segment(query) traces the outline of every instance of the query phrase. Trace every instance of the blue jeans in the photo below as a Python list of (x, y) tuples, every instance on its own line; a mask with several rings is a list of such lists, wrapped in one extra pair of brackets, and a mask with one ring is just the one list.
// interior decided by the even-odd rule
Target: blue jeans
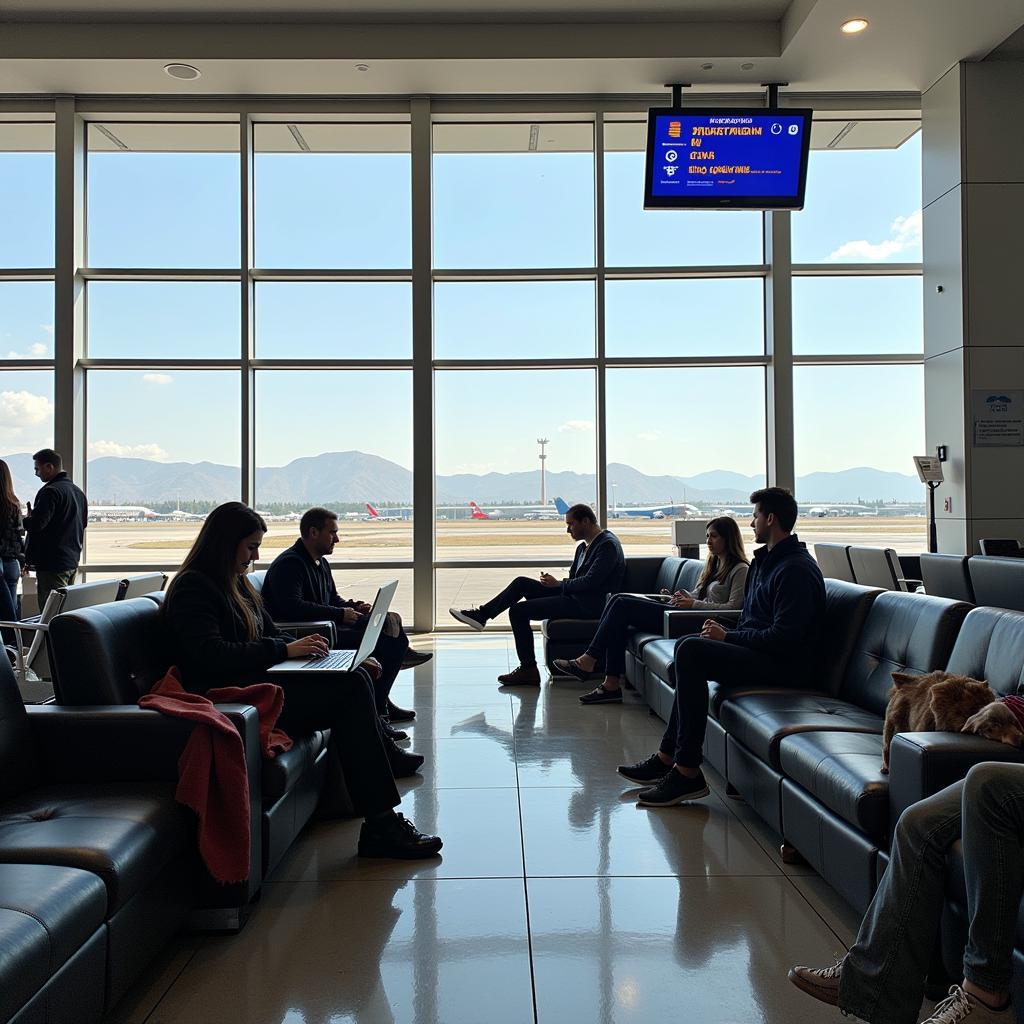
[(985, 762), (972, 768), (965, 779), (905, 810), (896, 827), (891, 861), (842, 967), (839, 1007), (872, 1024), (915, 1024), (924, 994), (924, 986), (944, 903), (947, 851), (962, 837), (970, 934), (963, 961), (965, 979), (988, 990), (1001, 991), (1010, 988), (1014, 931), (1024, 880), (1024, 765)]
[[(0, 580), (0, 620), (9, 621), (19, 619), (17, 588), (21, 573), (21, 564), (16, 558), (2, 558), (2, 580)], [(3, 630), (3, 642), (9, 644), (17, 643), (13, 630)]]
[(605, 608), (594, 636), (585, 652), (604, 664), (606, 675), (621, 676), (625, 670), (625, 654), (628, 630), (633, 626), (648, 632), (662, 633), (666, 604), (650, 599), (619, 594), (612, 598)]

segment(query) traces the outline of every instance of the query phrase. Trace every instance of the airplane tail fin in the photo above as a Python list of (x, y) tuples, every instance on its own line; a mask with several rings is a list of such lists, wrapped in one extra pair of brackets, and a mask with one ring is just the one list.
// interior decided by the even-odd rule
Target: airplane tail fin
[(558, 496), (554, 498), (554, 505), (559, 514), (563, 516), (569, 511), (569, 506), (562, 497)]
[(486, 519), (490, 518), (486, 513), (482, 511), (475, 501), (470, 501), (469, 506), (471, 510), (471, 515), (473, 519)]
[(378, 518), (379, 514), (375, 508), (370, 504), (366, 502), (365, 506), (368, 513), (372, 518)]

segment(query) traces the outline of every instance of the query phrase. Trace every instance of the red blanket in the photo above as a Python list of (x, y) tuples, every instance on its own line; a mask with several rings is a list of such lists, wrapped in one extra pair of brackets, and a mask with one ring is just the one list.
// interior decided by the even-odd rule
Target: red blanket
[(250, 867), (250, 817), (249, 792), (243, 744), (238, 731), (228, 718), (214, 707), (214, 702), (252, 704), (258, 712), (261, 752), (268, 759), (292, 747), (292, 739), (274, 727), (283, 707), (283, 692), (279, 686), (264, 683), (243, 687), (225, 687), (208, 691), (205, 696), (191, 693), (183, 689), (177, 669), (172, 667), (164, 678), (139, 700), (139, 706), (197, 723), (178, 761), (179, 780), (175, 799), (193, 810), (199, 818), (198, 841), (200, 854), (212, 876), (221, 883), (242, 882), (248, 875)]

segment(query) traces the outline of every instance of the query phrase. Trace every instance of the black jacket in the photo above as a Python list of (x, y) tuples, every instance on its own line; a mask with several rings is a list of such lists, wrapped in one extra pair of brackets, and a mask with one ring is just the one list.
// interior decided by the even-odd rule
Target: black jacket
[(338, 593), (326, 557), (314, 562), (300, 539), (295, 544), (278, 555), (267, 571), (261, 593), (267, 609), (274, 619), (286, 622), (332, 621), (344, 623), (344, 609), (352, 607), (354, 602), (342, 599)]
[(199, 693), (218, 686), (241, 685), (267, 681), (265, 674), (268, 668), (285, 660), (288, 639), (280, 634), (261, 604), (262, 638), (253, 641), (248, 639), (243, 621), (235, 612), (227, 596), (204, 574), (193, 570), (180, 573), (173, 581), (162, 609), (167, 629), (170, 661), (179, 668), (185, 689)]
[(25, 565), (24, 532), (20, 508), (13, 508), (8, 516), (1, 514), (3, 520), (0, 524), (0, 558), (7, 559), (17, 559), (21, 565)]
[(726, 633), (725, 641), (774, 657), (800, 671), (808, 669), (814, 664), (815, 646), (823, 622), (825, 606), (825, 590), (823, 576), (816, 562), (796, 535), (792, 534), (769, 550), (764, 546), (755, 552), (747, 578), (743, 608), (737, 627)]
[(561, 593), (577, 600), (587, 612), (599, 618), (605, 606), (607, 595), (621, 590), (625, 572), (625, 561), (621, 545), (617, 537), (606, 529), (592, 541), (589, 548), (582, 542), (577, 546), (568, 579), (561, 582)]
[(25, 559), (34, 570), (63, 571), (77, 568), (81, 557), (84, 534), (87, 525), (88, 507), (86, 496), (70, 479), (65, 472), (61, 472), (44, 485), (36, 495), (31, 514), (23, 519), (28, 535)]

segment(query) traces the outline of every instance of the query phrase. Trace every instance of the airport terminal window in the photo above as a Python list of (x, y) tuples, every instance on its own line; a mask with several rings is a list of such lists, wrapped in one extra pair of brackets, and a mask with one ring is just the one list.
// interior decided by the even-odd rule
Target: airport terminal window
[(437, 282), (434, 287), (434, 352), (437, 359), (593, 357), (595, 353), (595, 289), (592, 281), (519, 281), (513, 282)]
[(433, 168), (434, 266), (438, 268), (561, 268), (594, 266), (595, 259), (593, 126), (589, 123), (521, 123), (493, 124), (435, 124), (433, 131)]
[(922, 365), (845, 365), (841, 366), (797, 366), (794, 375), (794, 426), (797, 491), (802, 510), (800, 533), (805, 542), (828, 541), (890, 546), (903, 553), (918, 553), (926, 547), (925, 492), (913, 469), (912, 456), (924, 452), (924, 389)]
[(362, 371), (358, 370), (258, 371), (255, 386), (256, 430), (256, 503), (261, 512), (284, 516), (320, 503), (338, 512), (345, 529), (335, 564), (412, 560), (412, 471), (411, 372), (407, 370)]
[(608, 122), (605, 126), (605, 203), (605, 265), (609, 267), (704, 266), (761, 264), (763, 260), (762, 215), (756, 212), (730, 211), (726, 214), (714, 211), (643, 211), (644, 152), (646, 141), (646, 120), (633, 122)]
[(828, 276), (794, 277), (792, 286), (793, 346), (795, 354), (902, 353), (923, 352), (923, 320), (922, 279), (920, 275), (897, 275), (893, 276)]
[(49, 268), (54, 266), (55, 184), (54, 147), (54, 127), (52, 123), (7, 122), (0, 125), (0, 268)]
[(153, 124), (134, 122), (89, 124), (87, 134), (87, 246), (89, 266), (120, 268), (217, 268), (238, 266), (240, 247), (240, 198), (239, 129), (237, 123)]
[(54, 429), (53, 374), (51, 370), (0, 370), (0, 457), (7, 461), (12, 473), (15, 492), (22, 502), (33, 499), (40, 483), (33, 473), (32, 452), (53, 445)]
[(717, 355), (760, 355), (764, 353), (764, 296), (762, 278), (610, 280), (606, 283), (606, 354), (613, 357), (640, 356), (679, 357)]
[(86, 371), (87, 496), (96, 522), (86, 531), (86, 558), (93, 564), (180, 564), (201, 525), (197, 518), (221, 502), (240, 498), (240, 388), (236, 371), (139, 369)]
[(290, 281), (259, 281), (255, 288), (255, 344), (257, 358), (375, 359), (410, 358), (412, 353), (412, 318), (411, 285), (405, 282), (332, 281), (328, 282)]
[(129, 281), (92, 281), (87, 284), (87, 352), (91, 358), (171, 358), (176, 359), (237, 358), (239, 351), (240, 319), (239, 285), (233, 282)]
[(0, 361), (52, 359), (54, 354), (53, 342), (54, 320), (53, 300), (54, 288), (52, 281), (36, 281), (0, 280)]
[(254, 126), (254, 212), (255, 266), (267, 268), (405, 268), (411, 267), (411, 230), (410, 129), (408, 124), (304, 123), (275, 124), (261, 123)]

